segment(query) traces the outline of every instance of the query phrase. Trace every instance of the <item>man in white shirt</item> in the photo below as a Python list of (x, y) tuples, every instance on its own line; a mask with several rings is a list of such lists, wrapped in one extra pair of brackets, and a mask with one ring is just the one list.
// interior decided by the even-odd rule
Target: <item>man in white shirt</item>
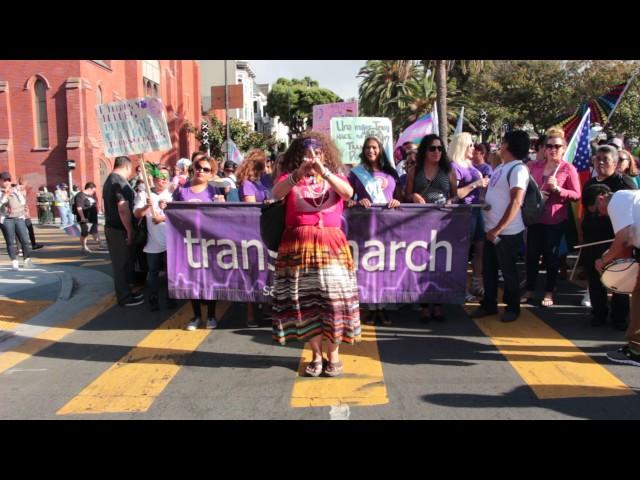
[[(601, 274), (605, 266), (618, 259), (629, 258), (634, 255), (638, 260), (640, 247), (640, 190), (620, 190), (614, 193), (604, 192), (596, 198), (596, 207), (601, 215), (609, 215), (615, 235), (614, 240), (609, 249), (595, 263), (596, 268)], [(614, 362), (640, 366), (640, 275), (638, 275), (631, 298), (629, 326), (625, 335), (628, 344), (617, 351), (606, 353), (607, 357)]]
[[(148, 265), (148, 299), (151, 311), (159, 311), (159, 274), (161, 270), (166, 272), (166, 219), (163, 212), (167, 205), (173, 198), (169, 190), (169, 169), (163, 165), (152, 172), (154, 187), (149, 197), (144, 190), (139, 192), (136, 196), (134, 204), (134, 216), (139, 219), (146, 217), (148, 235), (146, 244), (143, 250), (146, 254)], [(168, 297), (168, 289), (165, 281), (165, 291), (167, 295), (167, 308), (175, 308), (176, 302)]]
[(474, 319), (497, 314), (498, 278), (498, 268), (502, 271), (504, 279), (504, 302), (507, 306), (500, 321), (507, 322), (515, 321), (520, 313), (520, 283), (516, 264), (519, 250), (523, 242), (524, 225), (521, 212), (521, 208), (529, 179), (529, 172), (522, 160), (529, 155), (530, 140), (528, 134), (520, 129), (505, 133), (499, 152), (504, 162), (494, 170), (484, 201), (490, 206), (488, 210), (483, 211), (486, 236), (483, 253), (483, 277), (485, 292), (480, 306), (470, 314)]

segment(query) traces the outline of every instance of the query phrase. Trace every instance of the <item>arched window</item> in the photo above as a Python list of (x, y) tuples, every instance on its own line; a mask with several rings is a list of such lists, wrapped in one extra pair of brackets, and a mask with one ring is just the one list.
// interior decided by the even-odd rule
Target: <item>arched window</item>
[(155, 97), (156, 97), (160, 96), (158, 94), (158, 86), (159, 85), (155, 84), (153, 86), (153, 94), (151, 94)]
[(46, 84), (42, 79), (38, 79), (34, 85), (35, 120), (36, 142), (36, 146), (39, 148), (48, 148), (49, 146), (48, 124), (46, 98)]
[(99, 85), (96, 91), (97, 103), (99, 105), (103, 104), (103, 96), (102, 87), (100, 86)]

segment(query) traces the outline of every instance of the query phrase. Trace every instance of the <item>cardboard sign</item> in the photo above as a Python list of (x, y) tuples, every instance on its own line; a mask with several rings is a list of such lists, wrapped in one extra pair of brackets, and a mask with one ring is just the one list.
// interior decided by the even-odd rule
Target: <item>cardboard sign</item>
[(313, 131), (314, 131), (330, 135), (330, 122), (332, 118), (341, 117), (358, 117), (358, 102), (340, 102), (336, 103), (317, 105), (313, 106)]
[(342, 156), (342, 162), (345, 164), (355, 165), (360, 163), (360, 157), (365, 139), (372, 136), (377, 137), (381, 142), (388, 158), (391, 164), (395, 164), (392, 153), (393, 152), (392, 125), (391, 120), (387, 118), (371, 117), (344, 117), (331, 119), (331, 137), (339, 148)]
[(173, 148), (170, 137), (166, 120), (164, 105), (160, 99), (155, 97), (144, 97), (135, 99), (104, 104), (96, 106), (97, 117), (103, 141), (105, 157), (113, 157), (137, 154), (154, 151), (166, 151)]

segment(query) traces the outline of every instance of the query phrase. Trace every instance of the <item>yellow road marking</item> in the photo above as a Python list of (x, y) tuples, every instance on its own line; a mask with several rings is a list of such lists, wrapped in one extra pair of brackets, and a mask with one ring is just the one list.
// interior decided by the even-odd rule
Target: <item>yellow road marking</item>
[(25, 322), (45, 309), (50, 306), (53, 302), (49, 301), (29, 300), (29, 301), (13, 299), (0, 299), (0, 330), (11, 330), (15, 328), (21, 323)]
[(362, 325), (362, 342), (354, 346), (346, 345), (340, 345), (340, 358), (344, 365), (344, 373), (338, 377), (305, 377), (304, 370), (306, 366), (312, 359), (312, 353), (309, 344), (305, 344), (299, 367), (298, 376), (294, 383), (291, 399), (291, 407), (311, 407), (349, 405), (365, 406), (370, 405), (381, 405), (389, 403), (376, 337), (375, 326)]
[(11, 351), (0, 353), (0, 374), (34, 355), (63, 338), (115, 305), (116, 301), (114, 294), (109, 294), (101, 299), (95, 304), (83, 310), (62, 324), (48, 329), (39, 335), (24, 342)]
[[(191, 354), (212, 331), (204, 329), (185, 332), (184, 328), (192, 313), (190, 303), (187, 303), (159, 327), (148, 335), (134, 348), (95, 380), (58, 411), (56, 415), (140, 412), (146, 412), (178, 372), (190, 353)], [(230, 306), (230, 302), (218, 302), (216, 317), (221, 319), (225, 312), (219, 315), (220, 307), (224, 310)]]
[(585, 397), (602, 397), (634, 395), (633, 390), (605, 368), (597, 363), (580, 349), (526, 309), (522, 309), (520, 316), (515, 322), (507, 323), (500, 322), (498, 315), (473, 320), (505, 357), (520, 376), (532, 389), (539, 399), (551, 399)]

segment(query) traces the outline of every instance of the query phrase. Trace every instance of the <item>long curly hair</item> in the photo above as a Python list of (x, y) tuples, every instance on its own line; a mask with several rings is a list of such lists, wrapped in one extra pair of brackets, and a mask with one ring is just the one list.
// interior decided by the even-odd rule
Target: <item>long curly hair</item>
[(247, 179), (254, 182), (259, 180), (266, 169), (266, 155), (264, 151), (259, 149), (254, 149), (249, 151), (236, 171), (237, 184), (240, 185)]
[(333, 174), (342, 174), (344, 170), (338, 149), (333, 141), (325, 135), (317, 132), (307, 132), (294, 140), (284, 154), (281, 167), (281, 173), (289, 173), (295, 171), (302, 163), (306, 149), (310, 146), (321, 150), (324, 154), (324, 164)]
[(420, 143), (416, 157), (416, 172), (420, 171), (424, 166), (427, 150), (435, 140), (439, 140), (443, 148), (441, 154), (441, 158), (439, 162), (439, 168), (443, 171), (448, 174), (452, 169), (451, 163), (447, 156), (446, 148), (444, 146), (440, 137), (435, 134), (431, 134), (424, 137)]

